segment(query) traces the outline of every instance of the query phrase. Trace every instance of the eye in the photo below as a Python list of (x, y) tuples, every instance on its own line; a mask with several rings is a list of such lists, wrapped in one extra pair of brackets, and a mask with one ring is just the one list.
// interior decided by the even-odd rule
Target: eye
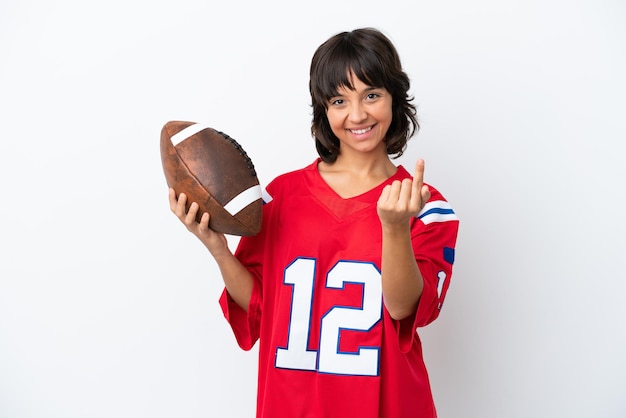
[(329, 100), (329, 104), (333, 106), (339, 106), (343, 104), (344, 102), (344, 100), (340, 98), (332, 98)]
[(379, 93), (373, 92), (371, 92), (367, 94), (366, 98), (369, 100), (373, 100), (380, 97), (381, 95)]

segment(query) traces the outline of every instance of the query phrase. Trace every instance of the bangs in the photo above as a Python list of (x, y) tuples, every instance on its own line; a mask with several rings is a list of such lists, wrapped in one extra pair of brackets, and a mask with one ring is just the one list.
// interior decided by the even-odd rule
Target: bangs
[(354, 87), (351, 78), (352, 74), (367, 85), (374, 87), (384, 87), (383, 71), (380, 60), (376, 56), (373, 51), (362, 48), (356, 48), (347, 40), (338, 44), (319, 63), (319, 67), (324, 69), (316, 72), (318, 79), (314, 81), (317, 91), (313, 92), (321, 101), (326, 101), (338, 94), (338, 89), (344, 87), (354, 91)]

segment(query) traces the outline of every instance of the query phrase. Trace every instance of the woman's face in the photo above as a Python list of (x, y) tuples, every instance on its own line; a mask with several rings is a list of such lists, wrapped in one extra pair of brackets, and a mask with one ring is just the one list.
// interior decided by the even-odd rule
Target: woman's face
[(327, 116), (331, 129), (340, 142), (340, 148), (341, 156), (353, 151), (365, 153), (382, 151), (386, 154), (385, 137), (392, 120), (392, 95), (384, 88), (374, 88), (364, 83), (351, 73), (350, 77), (354, 90), (343, 87), (339, 88), (337, 96), (330, 98), (327, 110)]

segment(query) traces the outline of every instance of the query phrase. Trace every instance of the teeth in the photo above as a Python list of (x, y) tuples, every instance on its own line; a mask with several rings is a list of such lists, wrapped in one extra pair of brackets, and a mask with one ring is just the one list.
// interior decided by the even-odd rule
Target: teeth
[(363, 134), (371, 130), (373, 128), (369, 127), (368, 128), (357, 130), (351, 130), (352, 133), (359, 135), (359, 134)]

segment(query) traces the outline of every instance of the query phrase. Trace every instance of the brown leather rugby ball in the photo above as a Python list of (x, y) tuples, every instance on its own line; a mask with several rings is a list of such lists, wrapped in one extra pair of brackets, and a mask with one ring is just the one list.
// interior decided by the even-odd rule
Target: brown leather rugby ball
[(239, 143), (226, 134), (207, 126), (198, 123), (186, 121), (169, 121), (162, 128), (160, 142), (162, 165), (168, 186), (174, 189), (178, 197), (181, 192), (187, 194), (187, 211), (192, 202), (198, 203), (199, 207), (197, 222), (205, 211), (210, 214), (209, 227), (215, 231), (231, 235), (248, 236), (257, 234), (261, 230), (262, 208), (261, 189), (253, 163)]

